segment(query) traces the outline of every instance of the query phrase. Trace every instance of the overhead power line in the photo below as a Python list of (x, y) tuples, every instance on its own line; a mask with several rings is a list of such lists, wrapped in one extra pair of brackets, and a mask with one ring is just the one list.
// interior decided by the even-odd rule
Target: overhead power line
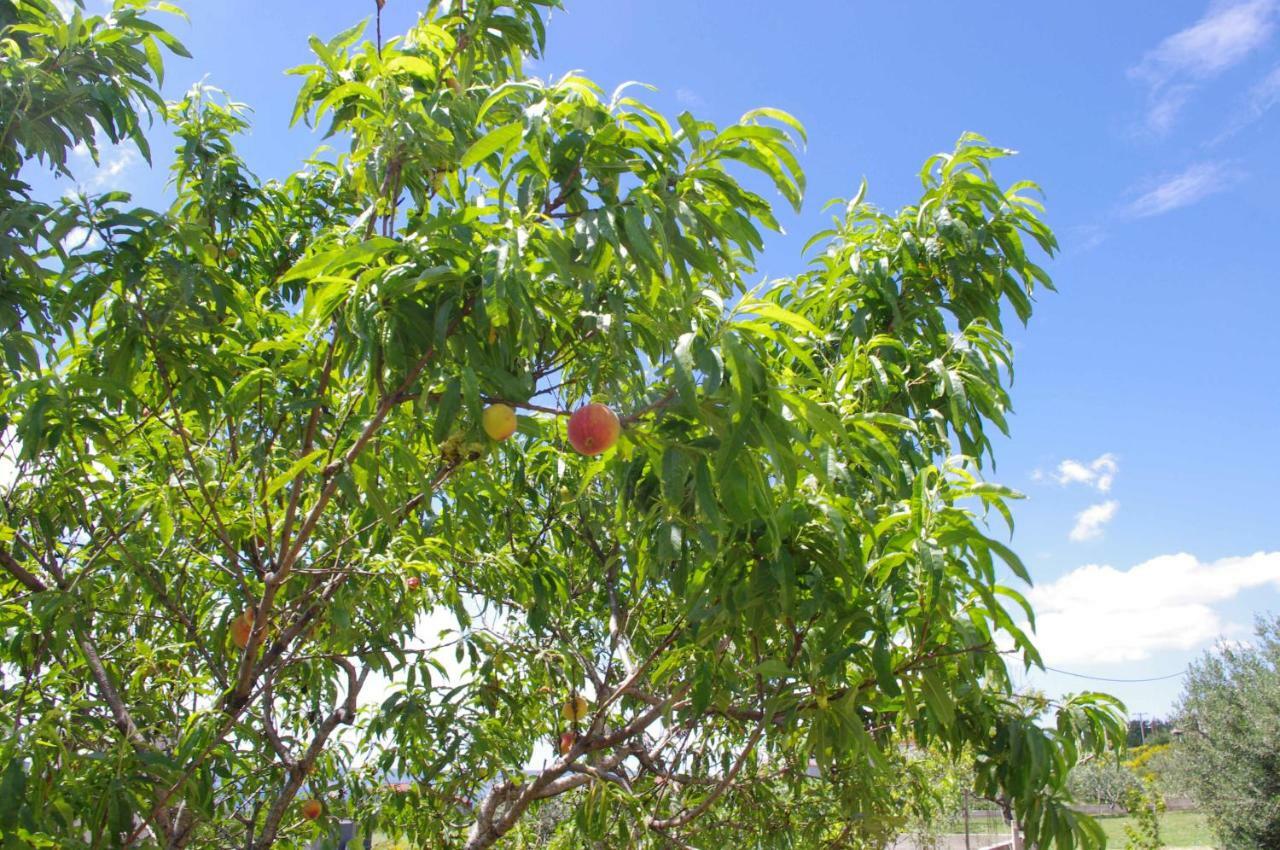
[(1043, 669), (1061, 674), (1083, 679), (1117, 683), (1141, 683), (1161, 681), (1177, 678), (1186, 674), (1186, 670), (1163, 676), (1144, 678), (1117, 678), (1088, 675), (1047, 666)]

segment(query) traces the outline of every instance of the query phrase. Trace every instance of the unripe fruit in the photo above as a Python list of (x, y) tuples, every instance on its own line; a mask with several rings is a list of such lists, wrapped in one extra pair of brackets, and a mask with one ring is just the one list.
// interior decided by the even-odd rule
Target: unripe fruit
[(301, 804), (301, 814), (305, 819), (313, 821), (320, 817), (323, 811), (323, 805), (319, 800), (313, 799), (308, 799)]
[(568, 439), (575, 450), (584, 456), (594, 456), (605, 452), (615, 444), (620, 433), (621, 427), (618, 417), (608, 406), (597, 403), (593, 403), (580, 408), (570, 417), (568, 425)]
[(576, 695), (565, 703), (562, 708), (562, 715), (566, 721), (575, 722), (583, 719), (587, 716), (589, 709), (589, 704), (586, 698), (581, 695)]
[(515, 431), (517, 426), (517, 416), (512, 408), (504, 404), (493, 404), (486, 408), (482, 415), (482, 424), (485, 432), (492, 440), (501, 441), (508, 439)]
[(232, 622), (230, 628), (231, 637), (236, 646), (243, 650), (248, 645), (254, 624), (254, 613), (252, 609), (247, 609)]
[(559, 751), (562, 756), (567, 756), (576, 742), (576, 734), (571, 731), (567, 731), (560, 734), (559, 745)]

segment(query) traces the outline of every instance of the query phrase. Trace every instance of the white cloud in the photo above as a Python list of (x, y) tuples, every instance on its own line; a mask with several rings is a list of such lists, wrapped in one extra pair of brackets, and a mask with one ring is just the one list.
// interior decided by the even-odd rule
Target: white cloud
[(1140, 77), (1161, 81), (1183, 74), (1195, 77), (1212, 76), (1236, 64), (1268, 41), (1272, 34), (1276, 0), (1244, 0), (1244, 2), (1215, 2), (1201, 19), (1191, 26), (1168, 37), (1146, 55), (1132, 73)]
[(1069, 534), (1070, 541), (1081, 542), (1099, 538), (1102, 534), (1105, 525), (1113, 519), (1119, 508), (1119, 503), (1113, 499), (1105, 502), (1093, 505), (1085, 509), (1076, 515), (1076, 522)]
[(1105, 453), (1087, 463), (1071, 459), (1066, 459), (1059, 463), (1056, 471), (1051, 475), (1061, 486), (1078, 483), (1093, 487), (1104, 493), (1110, 490), (1119, 467), (1116, 457), (1110, 453)]
[(684, 105), (696, 108), (704, 106), (704, 99), (694, 91), (687, 88), (681, 87), (676, 90), (675, 94), (677, 101)]
[(1123, 571), (1107, 565), (1085, 565), (1046, 585), (1033, 588), (1027, 595), (1037, 614), (1036, 644), (1048, 665), (1144, 661), (1156, 652), (1171, 650), (1188, 651), (1207, 646), (1225, 634), (1238, 635), (1241, 628), (1225, 621), (1212, 605), (1233, 599), (1243, 592), (1265, 587), (1280, 590), (1280, 552), (1263, 552), (1206, 563), (1187, 553), (1159, 556)]
[[(94, 152), (83, 140), (71, 148), (72, 157), (77, 161), (74, 168), (78, 178), (78, 191), (110, 191), (126, 189), (126, 178), (129, 172), (142, 159), (137, 149), (128, 143), (116, 144), (107, 143), (97, 149), (97, 161), (93, 160)], [(76, 193), (68, 189), (68, 198)]]
[(1157, 133), (1166, 132), (1172, 125), (1198, 83), (1214, 76), (1237, 64), (1268, 42), (1273, 31), (1277, 0), (1237, 0), (1237, 2), (1213, 2), (1202, 18), (1191, 26), (1169, 36), (1145, 54), (1141, 62), (1130, 70), (1130, 75), (1145, 82), (1149, 89), (1148, 128)]
[(1101, 225), (1089, 224), (1070, 228), (1064, 241), (1064, 247), (1073, 254), (1079, 254), (1086, 253), (1095, 249), (1101, 245), (1108, 239), (1109, 235)]
[(63, 251), (72, 252), (80, 250), (93, 251), (102, 245), (102, 241), (96, 232), (92, 232), (88, 229), (83, 227), (73, 227), (62, 240)]
[(1241, 179), (1240, 173), (1226, 162), (1204, 162), (1191, 165), (1182, 172), (1163, 178), (1152, 188), (1146, 191), (1126, 207), (1127, 214), (1138, 218), (1158, 215), (1191, 205), (1232, 186)]
[(1280, 66), (1277, 66), (1251, 88), (1248, 97), (1249, 111), (1255, 119), (1271, 108), (1280, 103)]
[(1214, 140), (1215, 144), (1222, 141), (1262, 118), (1269, 111), (1280, 103), (1280, 64), (1251, 87), (1244, 99), (1244, 103), (1234, 120), (1222, 134)]
[(1157, 135), (1164, 135), (1173, 127), (1194, 90), (1193, 86), (1181, 85), (1168, 88), (1152, 93), (1146, 117), (1146, 128)]
[(1064, 460), (1059, 464), (1058, 471), (1054, 474), (1055, 480), (1064, 485), (1071, 483), (1093, 483), (1094, 473), (1078, 461), (1070, 460)]
[(111, 191), (124, 189), (124, 176), (133, 165), (140, 161), (140, 156), (135, 148), (121, 145), (106, 148), (102, 151), (98, 168), (88, 180), (86, 184), (97, 191)]

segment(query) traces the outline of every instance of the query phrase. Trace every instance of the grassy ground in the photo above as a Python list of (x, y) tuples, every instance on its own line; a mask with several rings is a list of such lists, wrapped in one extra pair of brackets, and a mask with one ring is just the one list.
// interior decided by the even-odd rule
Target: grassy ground
[[(1215, 841), (1203, 815), (1197, 812), (1165, 812), (1161, 817), (1161, 836), (1167, 848), (1195, 848), (1216, 847)], [(1108, 850), (1123, 850), (1125, 843), (1124, 826), (1132, 821), (1128, 816), (1097, 816), (1098, 821), (1108, 836)], [(393, 842), (378, 834), (374, 842), (375, 850), (406, 850), (410, 845)], [(987, 822), (976, 818), (973, 827), (976, 834)], [(992, 825), (991, 830), (995, 831), (997, 827)]]
[[(1215, 840), (1203, 815), (1197, 812), (1165, 812), (1160, 820), (1161, 837), (1167, 847), (1173, 848), (1196, 847), (1215, 847)], [(1132, 821), (1127, 816), (1102, 816), (1097, 819), (1108, 835), (1108, 848), (1123, 848), (1125, 844), (1124, 826)]]

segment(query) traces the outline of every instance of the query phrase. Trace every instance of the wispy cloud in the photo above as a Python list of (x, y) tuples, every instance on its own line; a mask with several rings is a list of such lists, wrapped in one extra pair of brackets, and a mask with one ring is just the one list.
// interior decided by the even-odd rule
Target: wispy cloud
[(1087, 224), (1074, 226), (1064, 231), (1062, 244), (1065, 252), (1069, 255), (1075, 255), (1087, 253), (1097, 248), (1108, 240), (1109, 234), (1105, 228), (1098, 224)]
[(1152, 93), (1149, 99), (1149, 105), (1146, 116), (1146, 128), (1156, 135), (1164, 135), (1173, 127), (1194, 90), (1194, 86), (1180, 85), (1163, 89)]
[(675, 95), (677, 101), (684, 105), (691, 107), (698, 108), (705, 105), (703, 98), (696, 92), (687, 88), (681, 87), (676, 90)]
[(1265, 44), (1272, 34), (1276, 5), (1275, 0), (1244, 0), (1244, 2), (1215, 2), (1201, 19), (1191, 26), (1168, 37), (1146, 55), (1134, 71), (1136, 75), (1162, 82), (1179, 75), (1206, 77), (1220, 72), (1238, 63), (1253, 51)]
[(1200, 83), (1236, 65), (1268, 42), (1273, 32), (1278, 0), (1241, 0), (1226, 2), (1213, 2), (1202, 18), (1191, 26), (1169, 36), (1147, 53), (1137, 65), (1130, 69), (1130, 76), (1145, 83), (1148, 89), (1147, 129), (1158, 134), (1165, 133), (1173, 126), (1183, 108)]
[(1082, 542), (1099, 538), (1102, 534), (1105, 526), (1112, 521), (1119, 509), (1119, 502), (1115, 500), (1110, 500), (1087, 507), (1076, 515), (1076, 522), (1069, 534), (1069, 539), (1075, 542)]
[(105, 191), (122, 190), (126, 188), (125, 178), (130, 170), (143, 159), (135, 148), (124, 144), (109, 144), (98, 149), (95, 162), (94, 152), (83, 141), (71, 149), (72, 156), (79, 161), (75, 167), (80, 189), (100, 192)]
[(1213, 606), (1251, 590), (1267, 587), (1280, 590), (1280, 552), (1262, 552), (1205, 563), (1186, 553), (1156, 557), (1123, 571), (1108, 565), (1085, 565), (1066, 574), (1056, 581), (1033, 588), (1027, 595), (1037, 613), (1037, 644), (1047, 664), (1112, 663), (1142, 661), (1158, 651), (1177, 650), (1186, 651), (1208, 646), (1225, 633), (1238, 635), (1244, 630), (1225, 622)]
[(1130, 217), (1148, 217), (1162, 214), (1191, 205), (1220, 192), (1237, 183), (1244, 176), (1229, 163), (1218, 161), (1194, 163), (1181, 172), (1161, 178), (1153, 187), (1145, 191), (1124, 209)]
[(1050, 476), (1063, 487), (1070, 484), (1083, 484), (1104, 493), (1110, 490), (1118, 470), (1117, 458), (1112, 453), (1105, 453), (1091, 461), (1085, 462), (1072, 459), (1066, 459), (1060, 462), (1057, 468)]
[(125, 188), (123, 178), (127, 171), (141, 159), (135, 148), (122, 146), (115, 146), (104, 151), (100, 159), (99, 166), (88, 182), (91, 187), (98, 190), (107, 191)]
[(1280, 64), (1250, 89), (1248, 96), (1248, 104), (1250, 112), (1255, 119), (1273, 107), (1280, 103)]
[(1280, 65), (1278, 65), (1249, 89), (1244, 98), (1243, 104), (1235, 118), (1225, 131), (1214, 140), (1214, 144), (1222, 141), (1262, 118), (1269, 111), (1280, 103)]

